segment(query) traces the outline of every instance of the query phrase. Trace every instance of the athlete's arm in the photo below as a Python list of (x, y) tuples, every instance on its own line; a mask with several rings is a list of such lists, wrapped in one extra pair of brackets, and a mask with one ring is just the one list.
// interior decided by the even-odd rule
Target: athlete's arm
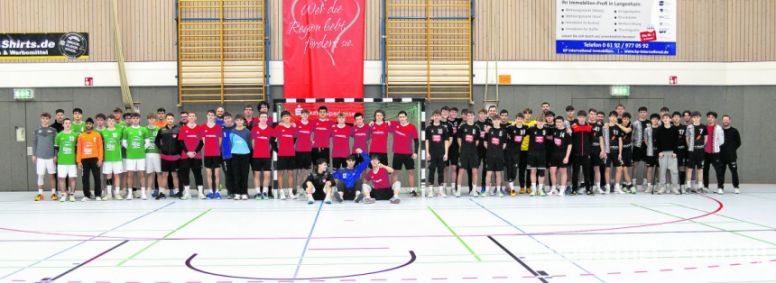
[(393, 174), (394, 170), (394, 169), (386, 165), (381, 164), (380, 166), (386, 170), (389, 174)]

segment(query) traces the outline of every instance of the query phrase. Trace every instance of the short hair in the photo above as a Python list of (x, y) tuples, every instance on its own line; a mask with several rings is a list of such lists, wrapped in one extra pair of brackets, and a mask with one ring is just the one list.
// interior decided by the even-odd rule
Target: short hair
[(269, 114), (265, 112), (261, 112), (260, 114), (259, 112), (259, 117), (261, 117), (263, 115), (269, 117)]
[(224, 112), (223, 117), (232, 117), (232, 114), (229, 112)]
[(73, 112), (74, 115), (76, 113), (83, 114), (83, 110), (81, 108), (75, 107), (77, 108), (74, 108), (72, 112)]
[(213, 109), (209, 109), (208, 111), (207, 109), (207, 114), (215, 114), (215, 110)]
[(570, 112), (575, 110), (574, 106), (570, 105), (568, 105), (565, 109), (566, 112)]
[(671, 116), (673, 117), (674, 116), (680, 116), (681, 118), (682, 114), (680, 112), (676, 111), (674, 111)]
[(259, 108), (259, 110), (262, 106), (266, 106), (269, 110), (269, 103), (265, 101), (261, 101), (260, 103), (259, 101), (257, 108)]
[(321, 110), (328, 112), (328, 108), (325, 106), (320, 106), (318, 109), (318, 111), (322, 111)]
[(439, 110), (444, 111), (448, 111), (451, 109), (447, 106), (444, 106)]
[(648, 112), (648, 108), (644, 106), (641, 106), (638, 108), (638, 112)]
[(363, 114), (361, 112), (357, 112), (354, 116), (354, 120), (356, 118), (362, 117), (363, 119)]
[(316, 159), (315, 164), (317, 170), (317, 167), (323, 164), (327, 163), (327, 160), (323, 158), (320, 158)]
[(682, 115), (690, 115), (691, 117), (692, 112), (690, 110), (686, 110), (684, 111), (683, 111)]
[(660, 108), (660, 112), (670, 112), (670, 109), (668, 107), (664, 106)]
[(556, 116), (554, 112), (552, 111), (547, 111), (549, 112), (545, 113), (544, 112), (545, 116), (552, 116), (552, 117)]
[(500, 114), (507, 114), (508, 116), (509, 112), (509, 111), (505, 109), (502, 109), (500, 112)]
[(483, 113), (487, 114), (487, 110), (483, 108), (482, 108), (477, 112), (479, 113)]
[(615, 108), (623, 108), (624, 110), (625, 106), (623, 104), (619, 103), (618, 104)]
[(108, 115), (106, 120), (114, 120), (115, 121), (116, 120), (114, 116), (110, 115), (109, 117)]
[(727, 114), (726, 114), (722, 115), (723, 120), (725, 118), (731, 119), (731, 116)]
[(718, 116), (718, 114), (717, 113), (713, 111), (708, 111), (710, 112), (707, 112), (706, 116), (712, 116), (716, 119)]
[(359, 157), (359, 155), (355, 154), (350, 154), (347, 158), (348, 161), (357, 161)]
[(376, 154), (371, 154), (370, 156), (370, 160), (380, 160), (380, 155)]
[(598, 112), (595, 108), (591, 108), (587, 111), (590, 113), (598, 113)]
[(286, 110), (285, 110), (281, 112), (281, 118), (287, 116), (291, 116), (290, 112)]
[(186, 111), (182, 111), (181, 110), (180, 115), (184, 115), (185, 114), (186, 115), (190, 114)]
[(523, 113), (517, 113), (516, 116), (516, 118), (524, 119), (525, 117)]
[(116, 113), (122, 113), (123, 115), (123, 110), (119, 107), (117, 107), (111, 112)]
[(72, 120), (68, 118), (64, 118), (63, 121), (63, 123), (67, 121), (71, 121)]
[(106, 119), (106, 115), (102, 113), (99, 113), (95, 115), (95, 119), (101, 119), (105, 120)]
[(501, 119), (499, 115), (497, 115), (493, 117), (492, 116), (491, 120), (500, 120)]
[(543, 122), (545, 121), (545, 117), (543, 113), (540, 113), (537, 117), (537, 122)]
[(496, 105), (490, 105), (488, 108), (488, 110), (492, 108), (495, 108), (493, 109), (497, 108)]
[(400, 115), (404, 115), (407, 116), (407, 112), (403, 110), (401, 111), (398, 112), (399, 117)]
[(239, 114), (235, 116), (234, 119), (236, 120), (240, 120), (245, 121), (245, 117), (241, 114)]
[(622, 117), (622, 118), (626, 118), (630, 119), (632, 118), (630, 113), (629, 112), (625, 112)]
[(653, 113), (650, 115), (650, 119), (660, 119), (660, 117), (657, 113)]
[(55, 114), (59, 114), (60, 113), (64, 114), (65, 111), (62, 109), (56, 109), (55, 112)]
[(385, 112), (383, 110), (379, 109), (377, 111), (376, 109), (373, 115), (375, 118), (378, 113), (383, 115), (384, 119), (385, 117)]
[(167, 112), (166, 117), (174, 117), (176, 116), (172, 113), (168, 113)]
[(581, 110), (577, 112), (577, 116), (583, 117), (587, 117), (587, 113), (583, 110)]
[(523, 113), (526, 114), (532, 114), (533, 112), (531, 108), (527, 108), (523, 110)]
[(450, 111), (453, 111), (458, 112), (459, 109), (456, 107), (452, 107), (451, 106)]
[(51, 116), (49, 113), (45, 112), (44, 112), (39, 116), (42, 117), (49, 118), (50, 120)]
[(162, 107), (161, 107), (159, 108), (158, 108), (156, 112), (158, 112), (156, 113), (162, 112), (166, 113), (166, 109)]
[(558, 121), (558, 120), (562, 121), (566, 121), (565, 120), (563, 117), (559, 116), (557, 117), (555, 117), (554, 121)]
[(301, 112), (301, 114), (309, 114), (309, 111), (306, 109), (302, 109)]
[(124, 119), (131, 118), (133, 116), (132, 113), (124, 113), (122, 116)]
[(661, 115), (661, 119), (664, 118), (670, 118), (670, 115), (666, 113)]
[(89, 123), (94, 124), (94, 120), (90, 117), (86, 119), (85, 122), (85, 123)]
[(701, 115), (702, 114), (698, 111), (694, 111), (691, 116), (694, 117), (700, 117)]
[[(339, 112), (337, 115), (338, 118), (345, 118), (346, 116), (345, 112)], [(290, 116), (290, 113), (289, 114)]]
[(156, 114), (154, 113), (148, 113), (146, 118), (149, 119), (156, 119)]
[(616, 111), (610, 111), (609, 116), (609, 117), (616, 116), (618, 115)]
[(247, 104), (244, 106), (244, 111), (245, 109), (249, 109), (253, 110), (254, 108), (252, 104)]
[(439, 110), (435, 110), (432, 112), (432, 116), (435, 115), (441, 115), (441, 111)]
[(550, 103), (545, 101), (546, 102), (542, 102), (541, 105), (543, 106), (544, 105), (548, 105), (549, 107)]

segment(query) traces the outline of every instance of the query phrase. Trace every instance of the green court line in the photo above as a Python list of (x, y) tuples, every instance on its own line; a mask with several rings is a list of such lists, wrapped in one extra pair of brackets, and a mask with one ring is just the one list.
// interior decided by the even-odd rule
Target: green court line
[(480, 257), (472, 249), (452, 228), (448, 225), (434, 209), (429, 206), (427, 208), (448, 230), (469, 252), (473, 255), (477, 262), (481, 262), (482, 261)]
[[(715, 216), (717, 216), (737, 221), (738, 222), (748, 224), (765, 228), (774, 229), (776, 229), (776, 227), (774, 227), (766, 225), (739, 219), (721, 214), (716, 212)], [(680, 204), (674, 204), (674, 205), (685, 208), (697, 211), (705, 212), (707, 212), (702, 210)]]
[(119, 267), (123, 266), (127, 262), (133, 259), (145, 251), (158, 243), (162, 240), (165, 239), (180, 230), (192, 223), (211, 211), (212, 211), (212, 208), (201, 213), (195, 217), (184, 223), (180, 226), (166, 234), (160, 239), (154, 241), (125, 259), (118, 263), (116, 266)]
[[(776, 243), (761, 239), (754, 237), (741, 233), (729, 230), (697, 221), (693, 220), (688, 220), (694, 223), (704, 226), (733, 234), (746, 238), (770, 245), (776, 246)], [(647, 207), (636, 204), (631, 204), (634, 206), (649, 210), (654, 212), (673, 217), (683, 219), (685, 218), (665, 212), (657, 210)]]

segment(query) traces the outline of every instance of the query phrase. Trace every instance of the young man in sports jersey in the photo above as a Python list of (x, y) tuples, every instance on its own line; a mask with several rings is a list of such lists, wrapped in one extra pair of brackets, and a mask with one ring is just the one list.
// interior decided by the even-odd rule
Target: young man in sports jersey
[(478, 146), (478, 151), (479, 163), (482, 167), (480, 178), (480, 184), (475, 184), (480, 186), (481, 191), (478, 191), (478, 193), (484, 193), (486, 181), (485, 177), (486, 173), (485, 154), (486, 156), (485, 144), (484, 140), (487, 133), (491, 126), (491, 122), (488, 118), (487, 110), (483, 109), (480, 109), (477, 114), (477, 120), (474, 124), (478, 127), (480, 135), (478, 138), (480, 142)]
[(441, 113), (442, 121), (447, 123), (449, 133), (452, 139), (448, 152), (448, 169), (445, 175), (445, 184), (449, 184), (449, 194), (453, 194), (456, 190), (457, 185), (458, 165), (460, 149), (457, 139), (457, 134), (459, 126), (463, 123), (462, 119), (457, 117), (458, 115), (458, 109), (455, 107), (449, 108), (446, 115), (445, 107), (443, 107)]
[(77, 154), (76, 159), (78, 166), (82, 171), (83, 176), (82, 178), (83, 192), (84, 196), (81, 201), (88, 201), (92, 199), (91, 186), (89, 179), (90, 174), (94, 181), (95, 187), (94, 199), (98, 201), (102, 200), (102, 187), (100, 175), (100, 167), (102, 166), (103, 154), (103, 142), (100, 134), (93, 130), (93, 122), (92, 118), (87, 118), (85, 122), (85, 127), (83, 132), (78, 136), (77, 145)]
[(708, 190), (710, 172), (709, 171), (710, 167), (714, 168), (717, 178), (718, 194), (724, 194), (724, 188), (723, 190), (724, 180), (719, 179), (722, 175), (722, 171), (720, 157), (720, 147), (725, 143), (723, 129), (717, 122), (717, 113), (712, 111), (706, 113), (706, 125), (708, 136), (704, 150), (705, 154), (704, 167), (705, 174), (703, 179), (704, 185), (704, 189)]
[[(231, 161), (231, 168), (226, 172), (231, 174), (230, 178), (234, 180), (233, 195), (234, 200), (248, 200), (248, 178), (250, 172), (251, 154), (251, 131), (245, 127), (245, 118), (241, 115), (237, 115), (234, 119), (235, 128), (229, 131), (229, 138), (230, 152), (232, 156)], [(225, 124), (228, 125), (230, 115), (225, 115)]]
[(509, 114), (508, 110), (504, 109), (502, 109), (499, 113), (499, 115), (501, 123), (501, 127), (505, 129), (506, 129), (507, 126), (511, 124), (509, 120)]
[(657, 194), (663, 194), (669, 187), (666, 177), (666, 172), (670, 172), (672, 185), (671, 186), (671, 191), (675, 194), (679, 194), (678, 185), (678, 171), (676, 159), (677, 155), (677, 146), (679, 137), (678, 128), (672, 125), (670, 116), (668, 113), (661, 116), (662, 124), (655, 134), (655, 138), (659, 161), (659, 175), (660, 185)]
[(526, 186), (525, 171), (527, 164), (527, 152), (521, 150), (522, 143), (524, 138), (527, 134), (527, 127), (523, 124), (524, 116), (522, 113), (518, 113), (515, 117), (515, 124), (507, 127), (507, 131), (509, 138), (509, 140), (507, 144), (506, 155), (510, 157), (506, 165), (507, 167), (507, 180), (510, 194), (513, 198), (517, 195), (518, 191), (514, 186), (515, 179), (517, 179), (520, 190), (524, 191)]
[[(113, 198), (121, 199), (120, 195), (121, 185), (121, 175), (124, 171), (122, 156), (122, 147), (121, 142), (123, 134), (121, 129), (116, 128), (116, 120), (114, 116), (109, 116), (107, 119), (107, 126), (101, 133), (104, 148), (103, 152), (104, 156), (102, 167), (102, 174), (104, 175), (106, 182), (106, 189), (102, 200), (109, 200)], [(111, 195), (113, 192), (113, 197)]]
[(83, 116), (83, 110), (80, 108), (74, 108), (72, 112), (73, 116), (72, 125), (71, 124), (71, 129), (74, 133), (79, 134), (83, 132), (85, 128), (85, 122), (82, 120)]
[[(161, 170), (160, 188), (169, 188), (167, 182), (171, 180), (172, 188), (169, 192), (169, 196), (175, 196), (175, 188), (180, 192), (178, 168), (180, 162), (182, 149), (181, 144), (178, 139), (180, 128), (176, 123), (174, 114), (170, 113), (165, 115), (166, 125), (164, 128), (160, 129), (154, 141), (155, 146), (160, 150)], [(167, 198), (161, 190), (156, 197), (157, 200)]]
[(737, 150), (741, 145), (741, 140), (740, 135), (737, 129), (731, 126), (731, 119), (729, 115), (722, 115), (722, 124), (725, 142), (720, 149), (721, 173), (718, 177), (718, 182), (724, 183), (725, 177), (725, 172), (726, 168), (730, 169), (732, 176), (732, 182), (735, 194), (740, 194), (739, 183), (739, 178), (737, 170)]
[(134, 194), (131, 188), (134, 188), (135, 183), (135, 174), (139, 179), (141, 194), (141, 199), (147, 199), (146, 192), (145, 170), (146, 166), (146, 149), (150, 147), (150, 136), (147, 128), (139, 126), (140, 114), (132, 113), (129, 123), (131, 124), (123, 131), (122, 138), (122, 145), (126, 150), (125, 168), (127, 172), (126, 180), (127, 186), (126, 200), (133, 200)]
[(545, 196), (544, 186), (545, 172), (547, 168), (547, 148), (550, 142), (551, 141), (547, 138), (552, 136), (551, 130), (545, 127), (545, 121), (544, 113), (538, 115), (535, 126), (528, 129), (528, 135), (531, 137), (528, 154), (528, 166), (531, 172), (531, 191), (530, 196)]
[[(544, 122), (545, 120), (544, 128), (549, 130), (548, 134), (545, 138), (548, 142), (548, 143), (554, 140), (554, 136), (556, 128), (555, 125), (555, 114), (553, 111), (549, 111), (544, 114), (545, 116)], [(550, 167), (550, 161), (553, 154), (554, 147), (549, 144), (547, 144), (545, 148), (547, 167), (545, 171), (545, 177), (549, 171)], [(546, 178), (549, 184), (550, 188), (558, 184), (554, 183), (552, 178)]]
[(333, 175), (337, 182), (336, 185), (336, 191), (333, 195), (336, 201), (341, 203), (345, 200), (352, 200), (356, 203), (360, 203), (364, 198), (364, 194), (362, 193), (363, 185), (362, 177), (370, 162), (368, 155), (361, 148), (357, 148), (354, 154), (350, 155), (347, 159), (345, 168), (338, 169)]
[(244, 107), (243, 111), (243, 115), (246, 122), (245, 126), (249, 129), (251, 129), (256, 125), (258, 124), (258, 116), (254, 117), (254, 109), (253, 105), (247, 103)]
[[(686, 180), (686, 188), (692, 192), (702, 192), (706, 193), (706, 191), (701, 191), (704, 189), (702, 181), (704, 179), (703, 162), (705, 158), (705, 154), (704, 150), (708, 135), (707, 128), (701, 124), (701, 113), (697, 111), (692, 113), (692, 123), (686, 127), (686, 141), (688, 152), (688, 156), (685, 181)], [(695, 171), (696, 186), (692, 186), (693, 171)]]
[(622, 150), (623, 152), (622, 167), (624, 183), (623, 188), (624, 192), (634, 194), (637, 192), (633, 184), (631, 170), (633, 167), (633, 127), (631, 123), (632, 116), (628, 111), (622, 114), (622, 121), (619, 125), (623, 132), (622, 137), (623, 143)]
[(401, 184), (398, 180), (390, 184), (390, 175), (394, 174), (394, 169), (381, 163), (379, 156), (371, 156), (371, 169), (367, 171), (366, 175), (364, 179), (367, 183), (371, 182), (371, 186), (368, 184), (364, 184), (362, 193), (368, 197), (364, 200), (366, 204), (373, 204), (377, 200), (387, 200), (392, 204), (399, 204), (400, 200), (399, 196)]
[[(398, 123), (394, 123), (389, 127), (389, 131), (393, 136), (393, 164), (392, 169), (400, 171), (405, 168), (410, 189), (410, 193), (414, 197), (418, 196), (415, 185), (415, 173), (414, 175), (415, 163), (419, 146), (419, 140), (417, 128), (413, 124), (409, 122), (407, 114), (404, 110), (398, 113)], [(393, 182), (396, 183), (399, 178), (399, 174), (393, 174)]]
[(328, 109), (324, 106), (320, 106), (318, 109), (318, 117), (313, 122), (313, 141), (312, 158), (313, 160), (324, 159), (328, 166), (330, 158), (330, 149), (331, 145), (330, 142), (333, 124), (328, 117)]
[(654, 193), (655, 189), (652, 184), (656, 184), (655, 178), (656, 172), (656, 168), (658, 164), (658, 154), (656, 146), (656, 133), (659, 129), (660, 125), (660, 119), (658, 114), (654, 113), (650, 115), (650, 125), (644, 129), (644, 135), (643, 135), (645, 150), (645, 156), (644, 160), (645, 164), (645, 178), (644, 182), (645, 186), (645, 193)]
[[(607, 155), (606, 164), (607, 168), (605, 175), (606, 184), (605, 185), (604, 194), (613, 193), (623, 194), (621, 188), (622, 168), (622, 140), (623, 132), (618, 126), (618, 119), (616, 110), (609, 113), (609, 121), (604, 126), (604, 138), (606, 142)], [(614, 182), (612, 182), (611, 171), (615, 171)], [(614, 190), (610, 190), (610, 184), (614, 184)]]
[(48, 113), (41, 113), (40, 120), (41, 127), (35, 130), (33, 134), (32, 147), (33, 152), (31, 158), (32, 162), (36, 167), (37, 183), (38, 193), (35, 198), (35, 202), (44, 200), (43, 189), (45, 182), (46, 175), (48, 175), (49, 182), (51, 190), (51, 200), (55, 201), (59, 198), (56, 193), (56, 169), (55, 160), (56, 154), (54, 146), (54, 142), (57, 135), (56, 129), (49, 126), (51, 115)]
[[(590, 108), (588, 112), (588, 122), (591, 126), (591, 170), (593, 175), (591, 179), (594, 183), (594, 189), (598, 194), (602, 194), (605, 192), (601, 189), (605, 188), (608, 192), (609, 188), (607, 184), (602, 187), (602, 178), (605, 183), (606, 181), (606, 159), (607, 155), (606, 146), (606, 142), (604, 136), (604, 122), (598, 119), (598, 110)], [(570, 193), (571, 189), (569, 187), (566, 193)], [(576, 124), (576, 121), (571, 125)]]
[[(223, 128), (216, 123), (215, 110), (207, 110), (206, 119), (207, 119), (206, 123), (200, 126), (203, 134), (202, 140), (203, 144), (204, 164), (206, 174), (206, 178), (209, 189), (207, 193), (204, 196), (208, 199), (222, 199), (219, 191), (221, 168), (223, 161), (221, 150), (223, 139)], [(201, 195), (199, 199), (204, 199)]]
[[(633, 181), (637, 188), (636, 190), (640, 191), (642, 186), (646, 184), (646, 177), (645, 175), (646, 169), (644, 165), (644, 161), (646, 156), (646, 147), (644, 141), (644, 132), (646, 128), (650, 126), (649, 116), (647, 107), (642, 106), (638, 108), (638, 119), (633, 124), (633, 160), (634, 164), (633, 169)], [(641, 179), (641, 185), (638, 184)]]
[[(530, 136), (526, 135), (523, 139), (520, 147), (521, 151), (521, 155), (526, 155), (524, 166), (518, 169), (518, 175), (522, 177), (525, 181), (525, 187), (521, 187), (519, 193), (520, 194), (528, 193), (529, 195), (532, 191), (532, 188), (530, 186), (530, 169), (528, 163), (528, 154), (530, 143)], [(527, 129), (536, 125), (536, 120), (532, 118), (532, 109), (527, 108), (523, 110), (524, 122), (523, 123)]]
[(583, 175), (586, 194), (591, 195), (593, 194), (592, 187), (592, 183), (590, 178), (592, 174), (591, 170), (592, 138), (592, 126), (587, 123), (587, 112), (583, 110), (578, 112), (577, 117), (577, 123), (571, 127), (572, 131), (572, 151), (573, 155), (572, 160), (572, 164), (573, 168), (572, 173), (572, 194), (577, 193), (579, 174)]
[[(370, 127), (367, 126), (364, 121), (364, 117), (362, 113), (356, 113), (354, 116), (354, 120), (355, 122), (351, 129), (350, 137), (353, 139), (352, 152), (356, 152), (360, 149), (363, 153), (369, 152)], [(359, 162), (365, 161), (368, 166), (368, 160), (359, 160)]]
[(374, 121), (369, 124), (370, 127), (371, 137), (369, 148), (369, 152), (370, 156), (374, 155), (379, 158), (381, 164), (388, 164), (387, 152), (388, 136), (391, 123), (390, 121), (385, 121), (385, 112), (381, 110), (376, 110), (374, 114)]
[(125, 124), (123, 121), (123, 114), (124, 114), (122, 109), (118, 107), (117, 107), (115, 108), (114, 108), (111, 114), (114, 119), (116, 123), (116, 128), (123, 130)]
[(58, 132), (56, 133), (63, 131), (63, 122), (65, 117), (63, 109), (56, 109), (55, 112), (54, 122), (49, 126), (53, 128)]
[(570, 162), (570, 158), (572, 147), (571, 135), (565, 125), (567, 121), (562, 117), (555, 117), (555, 133), (552, 135), (553, 139), (550, 146), (553, 147), (551, 157), (549, 161), (551, 183), (559, 185), (553, 185), (548, 195), (557, 195), (564, 196), (565, 192), (565, 187), (568, 178), (567, 171)]
[(294, 186), (293, 170), (296, 168), (295, 157), (295, 151), (294, 147), (297, 134), (297, 129), (295, 125), (291, 123), (291, 113), (284, 110), (281, 114), (281, 120), (274, 129), (273, 136), (277, 142), (277, 176), (278, 188), (273, 192), (273, 196), (282, 200), (287, 198), (295, 199), (292, 190)]
[(304, 186), (306, 191), (307, 201), (308, 204), (313, 204), (315, 200), (322, 200), (327, 204), (332, 204), (331, 195), (333, 190), (332, 189), (336, 184), (332, 175), (328, 170), (328, 165), (325, 159), (321, 158), (316, 160), (313, 170), (304, 182)]
[(106, 118), (105, 114), (101, 113), (96, 114), (94, 120), (95, 121), (94, 128), (95, 131), (99, 133), (101, 133), (106, 127)]
[(469, 195), (475, 197), (479, 195), (479, 187), (472, 187), (478, 185), (478, 171), (480, 160), (479, 156), (480, 130), (474, 123), (474, 113), (468, 110), (463, 111), (466, 122), (459, 127), (456, 139), (460, 149), (457, 178), (458, 187), (455, 193), (456, 197), (460, 197), (461, 193), (461, 189), (464, 185), (463, 181), (464, 177), (464, 173), (468, 173), (469, 185)]
[(346, 119), (346, 116), (344, 112), (340, 112), (337, 116), (337, 124), (333, 126), (331, 130), (332, 144), (332, 148), (331, 152), (332, 156), (332, 169), (336, 170), (346, 166), (346, 160), (350, 154), (350, 137), (352, 129), (351, 127), (345, 123)]
[(678, 180), (673, 180), (671, 181), (678, 182), (680, 195), (685, 193), (686, 167), (687, 155), (688, 153), (686, 139), (686, 132), (687, 126), (682, 123), (682, 114), (679, 112), (672, 112), (671, 118), (673, 126), (677, 128), (679, 134), (677, 144), (677, 156), (678, 176)]
[(157, 126), (161, 124), (157, 121), (158, 113), (150, 113), (146, 116), (147, 120), (147, 127), (149, 143), (146, 149), (145, 163), (146, 165), (145, 171), (147, 180), (146, 183), (149, 187), (154, 186), (160, 189), (153, 197), (158, 197), (159, 193), (161, 193), (161, 188), (163, 188), (162, 171), (160, 151), (155, 142), (160, 130), (161, 129)]
[[(429, 188), (426, 190), (428, 198), (437, 195), (444, 197), (446, 196), (445, 189), (444, 172), (448, 156), (448, 151), (452, 138), (450, 135), (448, 126), (441, 123), (441, 111), (434, 111), (432, 115), (432, 122), (425, 130), (425, 146), (426, 158), (428, 166), (428, 179), (427, 183)], [(436, 176), (436, 188), (434, 185)]]
[[(310, 173), (310, 169), (313, 162), (312, 155), (312, 144), (313, 122), (309, 121), (309, 111), (306, 109), (301, 109), (300, 121), (296, 123), (297, 131), (297, 135), (295, 145), (296, 177), (296, 184), (303, 184), (305, 179)], [(297, 197), (301, 198), (305, 196), (304, 189), (302, 188), (297, 191)]]
[(191, 198), (190, 187), (190, 171), (194, 176), (194, 181), (197, 188), (199, 199), (206, 199), (203, 190), (202, 161), (202, 150), (204, 146), (203, 140), (204, 132), (201, 126), (197, 124), (197, 118), (196, 113), (188, 113), (187, 120), (187, 124), (181, 127), (178, 136), (178, 140), (181, 141), (181, 147), (182, 151), (179, 163), (179, 176), (180, 182), (183, 186), (183, 192), (181, 199), (187, 200)]
[(69, 200), (71, 202), (75, 202), (75, 193), (77, 173), (76, 158), (76, 147), (78, 135), (71, 130), (71, 120), (66, 117), (63, 121), (63, 131), (57, 134), (55, 140), (54, 145), (57, 152), (57, 173), (59, 181), (59, 186), (60, 192), (59, 201), (62, 202)]
[(260, 200), (269, 199), (269, 190), (271, 179), (273, 132), (273, 128), (267, 124), (267, 120), (268, 116), (265, 112), (264, 114), (259, 114), (259, 123), (251, 129), (251, 147), (253, 150), (252, 168), (254, 173), (253, 182), (256, 193), (255, 199)]
[[(485, 177), (486, 181), (486, 185), (485, 192), (480, 196), (493, 196), (498, 194), (499, 197), (503, 197), (504, 193), (502, 185), (502, 174), (505, 164), (505, 149), (508, 137), (506, 128), (502, 128), (501, 117), (497, 115), (492, 117), (492, 126), (488, 131), (483, 142), (484, 142), (486, 149), (486, 155), (484, 168), (487, 172)], [(491, 176), (495, 174), (495, 182), (491, 183)]]

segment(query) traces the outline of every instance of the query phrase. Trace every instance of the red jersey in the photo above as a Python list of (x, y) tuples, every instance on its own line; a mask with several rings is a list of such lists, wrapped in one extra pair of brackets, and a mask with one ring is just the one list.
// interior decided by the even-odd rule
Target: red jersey
[(204, 145), (204, 157), (214, 157), (221, 156), (221, 147), (219, 143), (219, 139), (223, 137), (222, 127), (216, 124), (213, 125), (213, 127), (208, 127), (206, 123), (200, 126), (202, 130)]
[(245, 119), (246, 123), (245, 126), (250, 129), (258, 125), (259, 124), (259, 120), (258, 117), (254, 117), (250, 118), (250, 119), (246, 117)]
[(352, 152), (355, 153), (356, 149), (360, 149), (364, 152), (369, 152), (368, 144), (370, 136), (370, 128), (366, 125), (361, 125), (363, 127), (353, 126), (351, 132), (351, 136), (353, 139), (353, 143)]
[(336, 158), (346, 158), (350, 153), (350, 142), (351, 126), (345, 125), (341, 128), (337, 125), (332, 126), (332, 144), (333, 144), (331, 157)]
[(390, 177), (387, 171), (383, 168), (379, 168), (376, 173), (373, 169), (368, 170), (366, 175), (365, 180), (372, 181), (372, 186), (375, 190), (390, 189), (391, 187), (390, 181)]
[(390, 126), (390, 132), (393, 133), (393, 150), (395, 154), (413, 154), (413, 140), (418, 139), (418, 135), (416, 127), (413, 124), (409, 123), (403, 126), (396, 122)]
[(328, 120), (321, 121), (319, 120), (314, 121), (313, 130), (314, 135), (313, 140), (313, 148), (330, 148), (330, 139), (332, 131), (332, 127), (333, 123)]
[(370, 146), (369, 144), (370, 153), (387, 153), (387, 145), (389, 129), (387, 122), (383, 122), (383, 123), (379, 125), (375, 123), (370, 127), (371, 139)]
[(202, 159), (201, 152), (197, 151), (197, 148), (202, 140), (203, 134), (202, 128), (196, 124), (192, 129), (187, 125), (182, 126), (178, 135), (178, 140), (183, 141), (185, 146), (181, 154), (182, 159), (188, 159), (187, 152), (196, 152), (195, 159)]
[(274, 129), (273, 136), (277, 139), (278, 149), (278, 156), (285, 157), (295, 156), (294, 139), (296, 137), (297, 131), (296, 127), (292, 126), (291, 125), (287, 127), (282, 125), (283, 124), (278, 124)]
[(251, 137), (253, 144), (253, 158), (271, 158), (271, 149), (270, 138), (272, 137), (273, 129), (268, 125), (263, 129), (258, 125), (251, 129)]
[(312, 139), (313, 123), (309, 120), (306, 125), (301, 121), (296, 124), (297, 129), (296, 150), (298, 152), (311, 152), (312, 148)]

